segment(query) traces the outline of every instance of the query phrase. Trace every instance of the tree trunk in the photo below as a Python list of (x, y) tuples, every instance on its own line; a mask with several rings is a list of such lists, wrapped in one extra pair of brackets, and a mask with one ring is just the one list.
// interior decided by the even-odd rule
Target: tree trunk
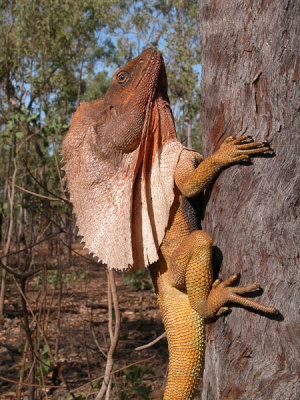
[(300, 370), (296, 344), (300, 337), (297, 328), (296, 311), (299, 307), (299, 295), (296, 284), (299, 267), (296, 236), (297, 175), (296, 150), (300, 122), (299, 117), (299, 86), (298, 82), (299, 66), (299, 0), (247, 0), (243, 1), (221, 0), (198, 0), (199, 21), (202, 44), (202, 123), (204, 156), (211, 154), (226, 136), (248, 134), (258, 141), (267, 139), (276, 153), (275, 158), (259, 157), (253, 158), (253, 165), (240, 165), (231, 167), (221, 173), (210, 192), (206, 194), (206, 207), (203, 227), (214, 239), (216, 264), (222, 264), (219, 275), (223, 280), (235, 272), (241, 272), (241, 285), (259, 282), (264, 290), (259, 300), (280, 310), (283, 318), (273, 318), (240, 308), (234, 308), (231, 314), (208, 325), (205, 370), (203, 382), (203, 400), (249, 400), (295, 400), (300, 398), (297, 374)]
[(190, 118), (189, 118), (187, 123), (186, 132), (187, 142), (187, 146), (188, 148), (192, 148), (192, 132)]

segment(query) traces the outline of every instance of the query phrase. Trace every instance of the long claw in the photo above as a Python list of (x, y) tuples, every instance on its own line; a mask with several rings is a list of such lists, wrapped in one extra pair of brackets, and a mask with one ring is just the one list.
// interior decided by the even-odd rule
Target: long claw
[(232, 292), (236, 294), (243, 294), (255, 291), (260, 288), (260, 285), (258, 284), (251, 284), (253, 285), (249, 285), (242, 287), (236, 287), (232, 288)]
[(234, 158), (233, 161), (236, 162), (245, 161), (249, 161), (250, 159), (250, 158), (246, 153), (245, 155), (241, 155)]
[(243, 135), (245, 136), (242, 136), (233, 140), (233, 143), (236, 144), (241, 143), (243, 141), (248, 140), (252, 140), (252, 137), (248, 135)]
[(229, 297), (229, 301), (242, 305), (246, 307), (249, 307), (262, 312), (274, 314), (278, 313), (278, 311), (276, 308), (262, 304), (247, 298), (241, 297), (235, 294), (231, 294)]
[(237, 149), (241, 150), (250, 149), (256, 148), (260, 146), (266, 146), (268, 145), (264, 142), (250, 142), (252, 143), (248, 143), (237, 145)]
[(257, 154), (262, 153), (268, 151), (270, 151), (270, 147), (260, 147), (260, 148), (244, 150), (239, 150), (240, 153), (244, 153), (248, 155), (253, 154)]

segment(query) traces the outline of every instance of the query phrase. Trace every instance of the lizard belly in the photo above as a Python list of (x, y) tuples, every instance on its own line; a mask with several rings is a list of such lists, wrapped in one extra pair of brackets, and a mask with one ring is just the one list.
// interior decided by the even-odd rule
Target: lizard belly
[(168, 226), (166, 232), (165, 236), (160, 247), (160, 252), (161, 256), (166, 260), (167, 265), (169, 265), (174, 252), (180, 245), (189, 235), (193, 230), (197, 229), (198, 223), (197, 211), (190, 206), (189, 200), (180, 194), (176, 192), (174, 202), (170, 212), (170, 218)]

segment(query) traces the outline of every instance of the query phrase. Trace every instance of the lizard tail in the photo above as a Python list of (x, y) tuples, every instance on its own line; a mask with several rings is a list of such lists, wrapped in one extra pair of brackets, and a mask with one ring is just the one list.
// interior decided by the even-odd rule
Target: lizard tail
[(203, 370), (204, 364), (205, 339), (204, 334), (204, 319), (195, 311), (191, 308), (187, 294), (171, 286), (165, 276), (168, 274), (162, 274), (158, 279), (155, 286), (158, 292), (158, 301), (167, 335), (169, 351), (169, 368), (167, 384), (163, 400), (186, 400), (192, 398), (195, 388), (199, 382)]

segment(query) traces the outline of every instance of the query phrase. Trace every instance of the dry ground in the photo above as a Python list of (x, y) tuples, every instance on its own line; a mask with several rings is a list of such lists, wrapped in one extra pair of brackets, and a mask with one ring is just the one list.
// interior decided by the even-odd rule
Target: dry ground
[[(41, 291), (41, 274), (36, 275), (27, 286), (26, 293), (30, 304), (37, 316), (43, 303), (48, 311), (47, 335), (50, 348), (54, 353), (56, 337), (58, 336), (58, 359), (64, 377), (69, 387), (78, 399), (94, 398), (88, 394), (98, 389), (90, 386), (89, 381), (104, 375), (105, 357), (101, 354), (98, 344), (106, 353), (109, 345), (106, 285), (106, 269), (73, 253), (71, 265), (63, 264), (63, 292), (59, 335), (57, 330), (58, 308), (58, 289), (56, 281), (56, 258), (48, 258), (46, 249), (38, 249), (37, 256), (38, 264), (47, 267), (48, 275), (47, 293), (43, 301), (45, 292)], [(167, 342), (164, 338), (152, 347), (141, 351), (135, 351), (135, 347), (148, 343), (163, 333), (164, 330), (156, 302), (156, 296), (152, 289), (138, 290), (131, 285), (139, 286), (148, 285), (147, 277), (132, 277), (131, 284), (128, 284), (128, 277), (116, 272), (116, 279), (122, 320), (120, 338), (115, 356), (115, 370), (140, 362), (115, 374), (111, 399), (160, 399), (167, 369)], [(21, 366), (25, 337), (21, 322), (22, 313), (20, 295), (13, 280), (9, 279), (6, 296), (6, 318), (0, 332), (0, 376), (13, 381), (18, 381)], [(70, 398), (67, 390), (62, 388), (49, 388), (45, 390), (38, 389), (35, 395), (36, 399), (60, 400)], [(36, 383), (39, 384), (43, 382), (45, 386), (60, 386), (64, 384), (51, 364), (42, 377), (38, 376)], [(0, 399), (11, 400), (16, 398), (17, 385), (0, 379)], [(44, 363), (50, 363), (47, 347), (40, 336), (40, 350), (44, 349)], [(29, 386), (24, 386), (21, 399), (29, 399)], [(25, 378), (31, 366), (27, 360), (25, 371)], [(77, 244), (75, 247), (81, 254), (85, 254)]]

